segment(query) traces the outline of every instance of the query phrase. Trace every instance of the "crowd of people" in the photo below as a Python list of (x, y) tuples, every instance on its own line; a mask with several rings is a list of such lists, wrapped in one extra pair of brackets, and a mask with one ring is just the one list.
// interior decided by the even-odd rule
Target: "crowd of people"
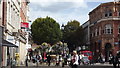
[[(46, 53), (46, 58), (44, 57), (45, 56), (38, 53), (33, 53), (35, 54), (28, 53), (26, 56), (25, 65), (28, 66), (28, 62), (31, 62), (36, 63), (37, 67), (39, 64), (46, 63), (49, 67), (51, 64), (51, 63), (55, 62), (56, 67), (57, 66), (60, 66), (60, 63), (63, 68), (65, 64), (66, 65), (69, 65), (73, 68), (77, 68), (77, 66), (81, 64), (81, 61), (83, 64), (82, 60), (84, 56), (83, 54), (78, 54), (77, 51), (74, 51), (70, 54), (60, 54), (62, 55), (59, 54), (55, 55), (55, 59), (53, 56), (52, 58), (52, 55), (48, 53), (47, 55)], [(88, 61), (89, 63), (89, 60)]]
[(120, 61), (120, 51), (118, 51), (116, 55), (113, 55), (111, 52), (109, 55), (108, 61), (104, 59), (106, 58), (101, 54), (99, 56), (97, 60), (98, 63), (102, 63), (109, 62), (109, 64), (113, 64), (114, 68), (119, 68), (120, 66), (119, 67)]
[[(37, 66), (42, 63), (44, 62), (49, 66), (51, 66), (51, 62), (52, 64), (54, 60), (56, 66), (59, 66), (61, 62), (62, 67), (64, 67), (64, 65), (68, 65), (72, 68), (76, 68), (79, 66), (77, 65), (84, 64), (91, 64), (91, 60), (87, 57), (89, 56), (85, 56), (85, 55), (81, 53), (77, 53), (77, 51), (73, 51), (71, 54), (67, 54), (59, 55), (60, 54), (55, 55), (55, 58), (52, 57), (51, 54), (46, 54), (46, 58), (44, 57), (42, 57), (44, 56), (38, 53), (33, 54), (35, 55), (30, 55), (29, 52), (26, 56), (26, 58), (25, 63), (27, 67), (28, 65), (28, 61), (33, 61), (31, 62), (36, 63)], [(109, 59), (109, 63), (112, 64), (113, 64), (114, 68), (118, 68), (117, 67), (119, 68), (120, 58), (120, 51), (119, 54), (118, 52), (116, 56), (115, 56), (111, 54), (110, 53)], [(105, 57), (104, 59), (102, 54), (100, 54), (100, 56), (98, 58), (98, 62), (103, 63), (105, 62)]]

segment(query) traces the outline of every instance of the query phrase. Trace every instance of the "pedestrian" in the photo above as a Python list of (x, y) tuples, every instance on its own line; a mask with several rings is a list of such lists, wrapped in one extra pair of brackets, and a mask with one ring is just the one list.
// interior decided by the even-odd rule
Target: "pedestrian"
[(56, 66), (60, 66), (59, 65), (60, 59), (59, 61), (60, 58), (58, 54), (56, 57)]
[(36, 65), (38, 66), (40, 58), (39, 53), (37, 53), (36, 56)]
[(114, 68), (118, 67), (117, 66), (116, 67), (118, 59), (117, 56), (113, 56), (113, 58), (111, 60), (113, 64)]
[(78, 68), (78, 64), (80, 64), (78, 62), (79, 58), (77, 52), (78, 51), (73, 51), (72, 62), (72, 68)]
[(51, 56), (49, 55), (51, 54), (47, 55), (47, 58), (48, 66), (50, 66), (51, 60)]
[(112, 60), (113, 56), (114, 55), (110, 54), (109, 59), (109, 64), (112, 64)]
[(78, 61), (80, 66), (82, 57), (80, 53), (79, 54), (78, 57), (79, 55), (79, 60)]
[(118, 63), (117, 61), (118, 67), (119, 68), (120, 66), (119, 67), (120, 62), (120, 51), (118, 51), (117, 53)]
[(28, 55), (27, 53), (25, 60), (25, 65), (28, 66)]

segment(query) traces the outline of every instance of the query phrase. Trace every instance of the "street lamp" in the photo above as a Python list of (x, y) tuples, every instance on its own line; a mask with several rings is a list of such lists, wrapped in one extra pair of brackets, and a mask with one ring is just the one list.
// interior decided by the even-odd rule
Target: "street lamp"
[[(63, 45), (63, 57), (64, 55), (64, 38), (62, 39)], [(62, 31), (63, 33), (64, 31), (64, 25), (63, 23), (61, 27)]]
[[(63, 59), (62, 66), (63, 68), (65, 63), (65, 59), (64, 48), (64, 38), (62, 39), (63, 45)], [(61, 27), (62, 31), (63, 33), (64, 31), (64, 25), (63, 23)]]

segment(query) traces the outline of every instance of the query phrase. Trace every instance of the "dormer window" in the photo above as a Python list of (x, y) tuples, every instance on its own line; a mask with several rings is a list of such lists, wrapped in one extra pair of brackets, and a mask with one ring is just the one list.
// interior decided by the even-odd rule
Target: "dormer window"
[(107, 15), (109, 14), (105, 13), (105, 17), (109, 16)]
[(113, 16), (112, 15), (112, 11), (110, 10), (105, 12), (105, 17)]
[(109, 16), (112, 16), (112, 12), (109, 12)]

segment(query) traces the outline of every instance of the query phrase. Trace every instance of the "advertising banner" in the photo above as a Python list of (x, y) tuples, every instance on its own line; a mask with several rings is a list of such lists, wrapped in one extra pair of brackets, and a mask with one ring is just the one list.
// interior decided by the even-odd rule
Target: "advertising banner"
[(25, 22), (21, 22), (21, 28), (29, 28), (29, 23)]

